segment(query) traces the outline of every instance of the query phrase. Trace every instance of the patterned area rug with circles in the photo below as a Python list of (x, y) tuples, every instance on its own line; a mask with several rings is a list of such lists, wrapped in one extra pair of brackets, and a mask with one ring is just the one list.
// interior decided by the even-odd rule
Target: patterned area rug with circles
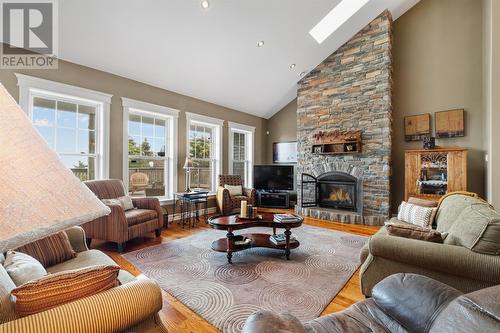
[[(284, 251), (262, 248), (255, 248), (233, 253), (233, 265), (228, 264), (225, 253), (216, 252), (210, 249), (212, 241), (225, 236), (225, 232), (207, 229), (188, 237), (122, 255), (145, 275), (157, 281), (163, 289), (175, 297), (195, 312), (225, 333), (240, 333), (247, 317), (253, 312), (264, 309), (280, 312), (288, 311), (303, 321), (316, 318), (344, 286), (359, 266), (359, 253), (368, 238), (332, 230), (304, 225), (298, 229), (293, 229), (293, 233), (301, 243), (297, 249), (292, 250), (290, 262), (285, 260)], [(269, 228), (253, 228), (250, 232), (269, 233)], [(249, 232), (244, 230), (239, 233)]]

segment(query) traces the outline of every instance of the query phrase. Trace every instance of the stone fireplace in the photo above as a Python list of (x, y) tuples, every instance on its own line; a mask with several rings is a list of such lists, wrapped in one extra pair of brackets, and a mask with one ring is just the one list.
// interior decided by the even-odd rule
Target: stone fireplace
[(346, 173), (340, 172), (329, 172), (319, 176), (317, 180), (318, 206), (321, 207), (357, 212), (361, 208), (362, 210), (362, 198), (361, 194), (362, 188), (360, 180)]
[[(298, 156), (297, 168), (298, 188), (296, 212), (319, 219), (367, 225), (381, 225), (390, 215), (391, 134), (392, 118), (391, 96), (392, 92), (392, 32), (392, 19), (390, 13), (386, 11), (378, 17), (314, 69), (298, 83), (297, 114)], [(361, 131), (361, 147), (358, 151), (315, 149), (323, 133), (342, 133)]]

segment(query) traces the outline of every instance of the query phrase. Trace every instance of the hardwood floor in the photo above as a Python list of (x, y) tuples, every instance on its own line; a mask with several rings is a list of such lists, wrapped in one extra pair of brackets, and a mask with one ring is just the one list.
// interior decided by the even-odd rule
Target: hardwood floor
[[(167, 293), (163, 291), (163, 308), (161, 311), (160, 316), (165, 325), (171, 333), (197, 333), (201, 332), (214, 333), (220, 331)], [(133, 240), (127, 243), (126, 253), (131, 251), (185, 237), (200, 232), (210, 227), (201, 221), (197, 227), (190, 229), (183, 229), (175, 223), (171, 225), (168, 229), (163, 230), (160, 238), (145, 238)], [(339, 311), (364, 298), (360, 291), (359, 280), (359, 268), (345, 286), (326, 308), (322, 313), (323, 315)], [(336, 230), (359, 235), (370, 236), (374, 234), (380, 227), (353, 225), (322, 221), (309, 218), (305, 218), (305, 224)], [(122, 257), (116, 250), (113, 244), (110, 244), (96, 241), (92, 246), (105, 252), (111, 257), (124, 269), (135, 275), (141, 275), (140, 271)], [(280, 211), (274, 209), (271, 211)]]

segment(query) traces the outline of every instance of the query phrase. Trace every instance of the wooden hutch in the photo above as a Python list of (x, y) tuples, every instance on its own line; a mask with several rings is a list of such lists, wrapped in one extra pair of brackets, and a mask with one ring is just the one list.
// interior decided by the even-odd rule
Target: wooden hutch
[(426, 150), (407, 150), (405, 153), (405, 198), (406, 202), (410, 197), (417, 197), (432, 200), (437, 200), (447, 193), (457, 191), (467, 191), (467, 149), (460, 147), (438, 147), (438, 148)]

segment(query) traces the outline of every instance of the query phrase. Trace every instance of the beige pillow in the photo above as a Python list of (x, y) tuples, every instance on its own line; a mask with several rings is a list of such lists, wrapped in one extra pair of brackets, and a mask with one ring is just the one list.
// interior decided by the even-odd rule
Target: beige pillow
[(12, 251), (8, 251), (4, 264), (5, 269), (12, 280), (17, 287), (29, 281), (34, 280), (47, 275), (47, 272), (40, 262), (39, 262), (34, 258), (24, 253), (20, 252)]
[(4, 267), (0, 264), (0, 324), (16, 319), (17, 317), (14, 307), (14, 301), (11, 295), (11, 292), (16, 286), (8, 274)]
[(50, 236), (21, 247), (16, 249), (16, 251), (25, 253), (39, 261), (44, 267), (49, 267), (66, 261), (76, 257), (76, 253), (73, 249), (66, 233), (64, 232), (60, 232)]
[(424, 207), (413, 204), (408, 203), (403, 201), (399, 207), (398, 216), (398, 220), (399, 220), (422, 227), (430, 228), (433, 222), (437, 209), (438, 208)]
[(63, 304), (94, 295), (120, 285), (117, 279), (120, 267), (113, 265), (100, 265), (98, 266), (92, 266), (80, 269), (64, 271), (48, 275), (27, 283), (12, 290), (12, 295), (16, 297), (15, 310), (21, 316), (25, 316), (45, 311)]
[(134, 209), (134, 207), (133, 202), (131, 197), (127, 196), (123, 196), (118, 198), (119, 202), (120, 201), (123, 208), (126, 211)]
[(408, 203), (413, 204), (420, 206), (427, 207), (437, 207), (437, 204), (439, 204), (435, 201), (418, 198), (414, 197), (410, 197), (408, 200)]
[(106, 205), (117, 205), (122, 207), (123, 209), (123, 206), (120, 200), (118, 199), (101, 199), (102, 202)]
[(241, 185), (238, 185), (234, 186), (225, 184), (224, 187), (226, 189), (228, 189), (231, 196), (240, 196), (243, 194), (243, 190)]

